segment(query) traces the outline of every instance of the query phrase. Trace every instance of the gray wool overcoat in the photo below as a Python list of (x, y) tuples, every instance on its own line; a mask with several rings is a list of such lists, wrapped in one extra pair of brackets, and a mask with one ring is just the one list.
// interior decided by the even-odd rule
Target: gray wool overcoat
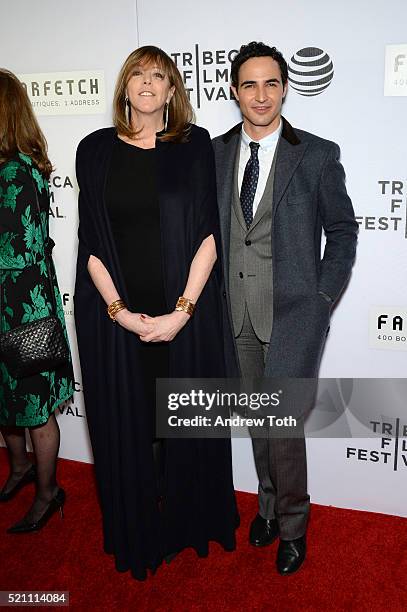
[[(295, 129), (283, 118), (283, 128), (277, 151), (273, 196), (273, 217), (271, 235), (272, 250), (273, 300), (269, 307), (273, 309), (273, 323), (265, 369), (265, 377), (284, 377), (317, 378), (320, 360), (329, 326), (331, 310), (348, 281), (355, 258), (358, 228), (351, 201), (346, 191), (344, 170), (339, 160), (340, 152), (338, 145), (307, 132)], [(231, 312), (228, 287), (230, 232), (234, 171), (240, 141), (241, 123), (213, 140), (216, 163), (218, 200), (223, 256), (224, 286), (223, 290), (225, 319), (231, 331)], [(225, 347), (228, 375), (239, 376), (238, 358), (232, 332), (226, 334)], [(323, 229), (326, 237), (325, 248), (321, 256), (321, 239)]]

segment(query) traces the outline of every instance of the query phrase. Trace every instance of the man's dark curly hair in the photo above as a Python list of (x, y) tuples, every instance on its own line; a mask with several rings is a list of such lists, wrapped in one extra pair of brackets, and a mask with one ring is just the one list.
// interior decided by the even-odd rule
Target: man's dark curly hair
[(231, 64), (231, 82), (234, 87), (238, 88), (238, 80), (239, 70), (243, 63), (252, 58), (257, 57), (270, 57), (276, 61), (279, 64), (283, 86), (287, 83), (288, 77), (288, 70), (287, 63), (281, 52), (276, 49), (276, 47), (271, 47), (261, 42), (253, 41), (246, 45), (242, 45), (238, 53), (234, 58)]

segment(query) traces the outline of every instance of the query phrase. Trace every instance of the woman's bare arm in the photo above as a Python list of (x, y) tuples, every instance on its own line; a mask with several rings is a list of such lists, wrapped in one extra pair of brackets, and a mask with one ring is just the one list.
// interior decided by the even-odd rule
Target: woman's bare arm
[[(212, 234), (203, 240), (197, 252), (194, 257), (190, 267), (187, 283), (183, 295), (195, 304), (198, 300), (209, 277), (217, 258), (215, 239)], [(190, 317), (187, 313), (175, 310), (169, 314), (156, 317), (141, 317), (147, 322), (152, 323), (153, 327), (152, 331), (145, 335), (141, 335), (141, 339), (147, 342), (171, 341), (187, 322)]]
[[(100, 259), (90, 254), (87, 268), (93, 282), (105, 302), (107, 306), (113, 302), (121, 298), (108, 271)], [(115, 320), (126, 329), (139, 335), (143, 335), (152, 330), (152, 325), (146, 320), (140, 317), (140, 313), (132, 313), (126, 308), (117, 313)]]
[(194, 303), (197, 302), (207, 282), (217, 258), (215, 241), (212, 234), (203, 240), (191, 264), (187, 283), (183, 295)]

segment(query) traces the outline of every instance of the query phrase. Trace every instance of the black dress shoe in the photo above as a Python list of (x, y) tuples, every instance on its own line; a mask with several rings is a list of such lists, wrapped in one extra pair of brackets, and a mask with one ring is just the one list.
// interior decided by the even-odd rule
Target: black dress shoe
[(18, 534), (38, 531), (44, 527), (50, 519), (53, 514), (59, 509), (62, 519), (63, 515), (63, 507), (66, 498), (65, 491), (60, 487), (49, 503), (47, 508), (42, 516), (36, 522), (30, 522), (24, 518), (15, 524), (7, 530), (7, 533), (14, 534)]
[(26, 485), (35, 481), (36, 477), (36, 466), (32, 465), (24, 474), (16, 484), (13, 488), (6, 492), (4, 492), (4, 488), (0, 493), (0, 502), (5, 502), (10, 500)]
[(261, 547), (269, 545), (277, 539), (279, 532), (278, 524), (276, 519), (265, 519), (258, 514), (257, 514), (250, 527), (249, 540), (250, 544), (257, 547)]
[(286, 540), (280, 540), (277, 555), (277, 570), (282, 575), (288, 575), (297, 571), (301, 566), (305, 559), (306, 553), (306, 539), (305, 535), (297, 539), (288, 541)]

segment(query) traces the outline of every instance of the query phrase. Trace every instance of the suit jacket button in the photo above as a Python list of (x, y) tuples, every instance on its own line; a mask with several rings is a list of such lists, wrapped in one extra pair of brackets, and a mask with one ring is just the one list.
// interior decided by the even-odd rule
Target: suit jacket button
[(241, 272), (239, 272), (239, 276), (242, 280), (243, 276), (243, 273)]
[(250, 246), (251, 244), (251, 240), (245, 240), (245, 244), (246, 246)]
[(223, 294), (222, 294), (225, 299), (226, 297), (226, 291), (223, 291)]

